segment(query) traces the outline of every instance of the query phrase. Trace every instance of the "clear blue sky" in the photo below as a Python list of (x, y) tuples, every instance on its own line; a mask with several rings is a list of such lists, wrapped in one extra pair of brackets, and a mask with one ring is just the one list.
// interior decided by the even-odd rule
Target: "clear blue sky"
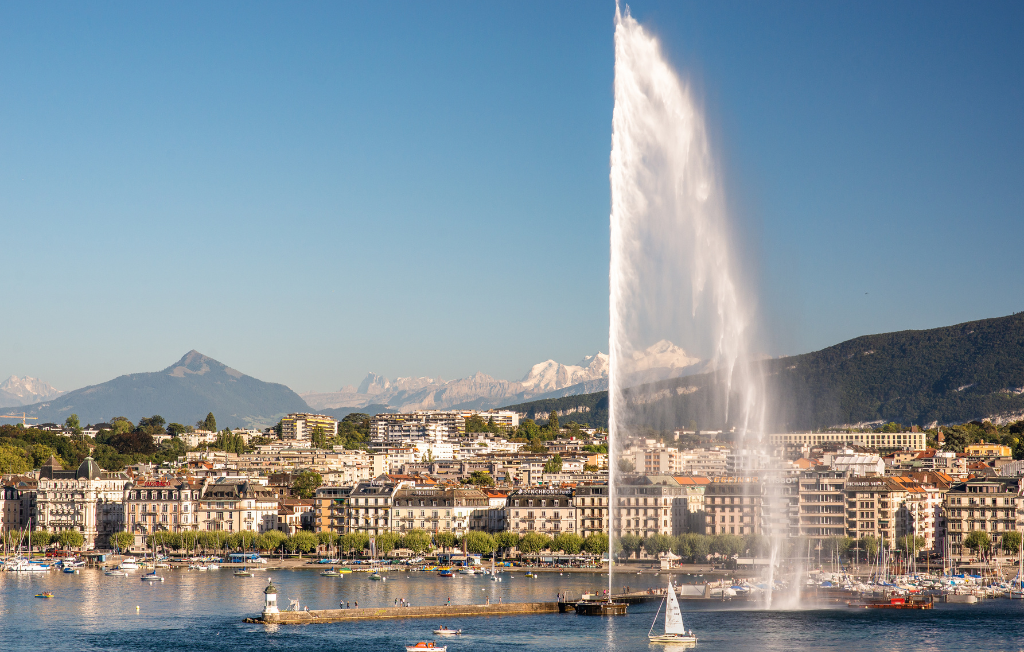
[[(363, 374), (520, 377), (532, 363), (549, 358), (570, 363), (607, 346), (608, 171), (613, 69), (613, 3), (21, 3), (0, 4), (0, 231), (4, 317), (0, 335), (0, 375), (36, 375), (64, 390), (169, 365), (192, 347), (259, 378), (326, 392), (360, 380)], [(944, 325), (1024, 310), (1024, 11), (1020, 3), (634, 2), (631, 10), (661, 41), (680, 72), (694, 83), (705, 103), (729, 197), (757, 283), (768, 354), (813, 351), (860, 334)]]

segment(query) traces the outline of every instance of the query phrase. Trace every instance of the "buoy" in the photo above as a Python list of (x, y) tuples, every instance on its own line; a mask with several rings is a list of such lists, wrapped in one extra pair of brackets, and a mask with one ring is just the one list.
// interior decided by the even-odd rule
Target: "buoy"
[(136, 609), (137, 613), (139, 612), (140, 608), (137, 604)]

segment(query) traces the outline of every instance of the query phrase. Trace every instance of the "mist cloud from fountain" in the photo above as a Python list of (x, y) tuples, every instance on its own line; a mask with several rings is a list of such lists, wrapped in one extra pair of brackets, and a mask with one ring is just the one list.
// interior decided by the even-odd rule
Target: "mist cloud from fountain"
[[(723, 423), (733, 424), (743, 445), (763, 451), (766, 411), (763, 384), (751, 357), (752, 322), (751, 302), (741, 288), (725, 203), (702, 112), (692, 93), (668, 63), (657, 41), (625, 10), (616, 5), (614, 101), (610, 180), (611, 190), (609, 433), (609, 525), (610, 541), (609, 594), (612, 590), (615, 543), (629, 518), (645, 522), (645, 511), (619, 506), (620, 454), (635, 423), (630, 407), (639, 389), (626, 390), (633, 353), (661, 339), (669, 339), (708, 360), (716, 375), (718, 396), (712, 397)], [(779, 551), (778, 541), (772, 543), (775, 556)]]

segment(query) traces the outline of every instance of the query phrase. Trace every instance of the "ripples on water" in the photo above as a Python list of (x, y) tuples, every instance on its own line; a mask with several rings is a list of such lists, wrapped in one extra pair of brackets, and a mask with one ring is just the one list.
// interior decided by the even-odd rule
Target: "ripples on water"
[[(323, 578), (313, 570), (258, 572), (255, 578), (236, 578), (227, 570), (206, 572), (163, 570), (164, 583), (142, 583), (137, 572), (127, 578), (108, 577), (88, 569), (78, 575), (48, 574), (42, 577), (11, 573), (0, 573), (0, 650), (13, 652), (51, 650), (171, 651), (176, 650), (373, 650), (401, 652), (404, 645), (434, 638), (430, 631), (441, 624), (463, 629), (468, 635), (447, 641), (451, 652), (498, 650), (662, 651), (667, 649), (645, 639), (658, 604), (630, 607), (630, 615), (618, 618), (592, 618), (558, 614), (523, 617), (401, 620), (270, 628), (242, 623), (242, 618), (260, 612), (267, 575), (280, 587), (279, 605), (295, 598), (310, 609), (335, 608), (341, 599), (362, 606), (393, 606), (395, 598), (405, 598), (415, 605), (465, 603), (554, 600), (558, 592), (576, 593), (605, 586), (608, 578), (595, 574), (544, 574), (534, 581), (516, 572), (499, 584), (477, 575), (443, 579), (428, 573), (393, 573), (387, 582), (373, 582), (359, 572), (340, 578)], [(837, 609), (775, 612), (742, 609), (716, 603), (682, 602), (685, 621), (699, 638), (697, 650), (831, 650), (847, 652), (866, 650), (1020, 650), (1024, 643), (1019, 624), (1024, 612), (1024, 601), (993, 600), (974, 605), (937, 605), (933, 611), (880, 611)], [(625, 575), (617, 583), (640, 589), (663, 585), (664, 577)], [(50, 590), (56, 597), (47, 601), (32, 596)]]

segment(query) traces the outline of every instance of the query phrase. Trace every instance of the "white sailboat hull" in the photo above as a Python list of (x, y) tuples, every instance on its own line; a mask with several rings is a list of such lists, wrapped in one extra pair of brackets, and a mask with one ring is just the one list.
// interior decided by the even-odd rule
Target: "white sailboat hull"
[(661, 634), (657, 635), (649, 635), (650, 642), (663, 643), (690, 644), (695, 644), (697, 640), (695, 636), (676, 634)]

